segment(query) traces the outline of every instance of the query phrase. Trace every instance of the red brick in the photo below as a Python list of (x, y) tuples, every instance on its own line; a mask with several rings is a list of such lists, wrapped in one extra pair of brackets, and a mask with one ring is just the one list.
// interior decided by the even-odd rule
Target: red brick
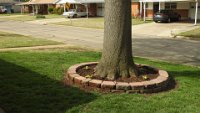
[(156, 78), (156, 79), (151, 80), (151, 82), (155, 83), (156, 86), (159, 87), (162, 85), (163, 81), (164, 80), (160, 79)]
[(139, 90), (144, 89), (144, 86), (142, 82), (133, 82), (128, 84), (131, 86), (132, 90)]
[(85, 79), (82, 81), (82, 85), (85, 86), (89, 86), (89, 81), (93, 80), (91, 79)]
[(152, 81), (145, 81), (141, 83), (145, 86), (145, 88), (149, 89), (150, 88), (151, 89), (156, 87), (156, 83), (155, 83)]
[(101, 83), (104, 81), (100, 80), (92, 79), (94, 80), (89, 81), (89, 86), (91, 87), (100, 88), (101, 87)]
[(77, 74), (69, 74), (68, 77), (69, 80), (73, 82), (74, 82), (74, 78), (77, 77), (81, 76)]
[(128, 84), (130, 83), (122, 82), (117, 82), (116, 85), (116, 90), (127, 90), (131, 89), (130, 85)]
[(110, 89), (114, 89), (116, 87), (116, 83), (112, 81), (103, 81), (101, 85), (101, 88), (104, 89), (109, 90)]
[(82, 81), (86, 79), (85, 77), (79, 76), (74, 78), (74, 83), (77, 85), (81, 85)]
[(76, 68), (73, 66), (69, 68), (67, 72), (67, 74), (76, 74)]
[(168, 80), (168, 78), (161, 76), (159, 76), (156, 78), (159, 82), (160, 80), (160, 83), (164, 82)]
[(167, 72), (163, 70), (159, 70), (159, 75), (166, 78), (169, 78), (169, 76)]

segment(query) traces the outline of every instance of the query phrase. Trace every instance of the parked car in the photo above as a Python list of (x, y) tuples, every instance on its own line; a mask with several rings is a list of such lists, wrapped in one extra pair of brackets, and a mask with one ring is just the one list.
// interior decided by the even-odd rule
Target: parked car
[(0, 8), (0, 13), (7, 13), (7, 9), (5, 8)]
[(153, 18), (154, 22), (168, 22), (168, 23), (173, 21), (177, 21), (181, 20), (181, 15), (180, 15), (177, 13), (171, 10), (161, 10), (159, 11), (155, 14)]
[(71, 9), (67, 12), (64, 12), (63, 15), (64, 16), (67, 18), (73, 18), (82, 17), (86, 17), (87, 16), (87, 12), (81, 10), (75, 9)]

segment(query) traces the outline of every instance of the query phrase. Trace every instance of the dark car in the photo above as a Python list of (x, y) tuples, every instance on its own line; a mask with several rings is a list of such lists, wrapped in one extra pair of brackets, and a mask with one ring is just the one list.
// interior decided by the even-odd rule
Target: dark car
[(177, 13), (171, 10), (161, 10), (155, 14), (153, 18), (154, 21), (157, 22), (166, 22), (177, 21), (181, 20), (181, 16)]

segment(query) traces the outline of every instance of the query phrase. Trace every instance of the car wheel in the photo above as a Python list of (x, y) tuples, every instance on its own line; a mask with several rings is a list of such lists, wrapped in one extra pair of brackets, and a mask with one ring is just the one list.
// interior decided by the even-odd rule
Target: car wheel
[(74, 16), (73, 14), (73, 18), (77, 18), (77, 14), (75, 14)]
[(155, 21), (153, 22), (158, 23), (158, 21)]

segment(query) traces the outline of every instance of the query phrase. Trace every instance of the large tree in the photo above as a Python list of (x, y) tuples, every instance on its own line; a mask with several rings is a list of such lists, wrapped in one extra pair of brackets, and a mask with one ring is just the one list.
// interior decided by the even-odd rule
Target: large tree
[(105, 0), (105, 18), (104, 41), (103, 48), (102, 57), (97, 67), (96, 66), (96, 71), (95, 75), (105, 79), (114, 80), (120, 77), (125, 78), (127, 78), (133, 76), (138, 76), (138, 70), (133, 60), (132, 53), (132, 31), (131, 8), (131, 0)]

